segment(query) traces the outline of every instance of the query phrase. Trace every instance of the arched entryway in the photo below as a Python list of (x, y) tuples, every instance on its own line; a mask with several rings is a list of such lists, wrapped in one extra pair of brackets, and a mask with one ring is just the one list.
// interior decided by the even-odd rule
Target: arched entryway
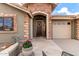
[(46, 16), (45, 15), (37, 14), (38, 15), (34, 15), (33, 18), (33, 37), (46, 37)]

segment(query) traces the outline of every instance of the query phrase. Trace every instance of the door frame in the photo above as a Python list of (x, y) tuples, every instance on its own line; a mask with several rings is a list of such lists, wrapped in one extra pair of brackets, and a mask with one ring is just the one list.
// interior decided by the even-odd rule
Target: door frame
[[(31, 14), (34, 16), (37, 15), (45, 15), (46, 17), (46, 37), (47, 39), (49, 34), (48, 33), (49, 30), (48, 25), (49, 27), (48, 20), (49, 18), (47, 13), (45, 12), (40, 11), (36, 11)], [(33, 16), (32, 18), (31, 20), (30, 18), (30, 38), (33, 39)]]

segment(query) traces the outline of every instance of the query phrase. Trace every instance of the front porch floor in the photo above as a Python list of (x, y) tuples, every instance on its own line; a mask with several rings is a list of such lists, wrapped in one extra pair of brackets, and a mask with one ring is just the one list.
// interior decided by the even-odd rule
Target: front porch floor
[(47, 56), (61, 56), (62, 52), (62, 50), (56, 43), (51, 40), (47, 40), (44, 38), (34, 38), (36, 39), (32, 39), (33, 49), (33, 53), (34, 51), (35, 56), (43, 56), (43, 52), (42, 54), (43, 51)]
[[(46, 56), (61, 56), (63, 51), (70, 54), (75, 56), (79, 56), (79, 41), (74, 39), (59, 39), (47, 40), (44, 38), (43, 38), (39, 37), (41, 38), (36, 38), (32, 39), (33, 49), (34, 52), (36, 56), (42, 56), (42, 52), (44, 52), (48, 55)], [(65, 54), (64, 56), (66, 56)]]

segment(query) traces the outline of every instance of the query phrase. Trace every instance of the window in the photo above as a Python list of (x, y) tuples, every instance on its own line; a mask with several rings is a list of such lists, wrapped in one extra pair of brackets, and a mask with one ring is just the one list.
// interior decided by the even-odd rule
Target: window
[(14, 28), (13, 23), (13, 17), (0, 17), (0, 31), (13, 31), (14, 30), (13, 26)]

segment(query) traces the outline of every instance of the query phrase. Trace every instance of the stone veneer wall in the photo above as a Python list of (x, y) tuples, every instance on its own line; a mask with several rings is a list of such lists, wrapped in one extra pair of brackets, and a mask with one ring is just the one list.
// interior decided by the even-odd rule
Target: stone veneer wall
[[(51, 4), (44, 4), (43, 2), (41, 5), (40, 3), (28, 4), (28, 5), (26, 4), (26, 5), (24, 5), (28, 11), (29, 10), (31, 13), (38, 12), (38, 13), (36, 13), (38, 15), (39, 14), (45, 15), (42, 13), (41, 12), (43, 12), (49, 15), (47, 16), (48, 18), (46, 19), (47, 22), (47, 19), (48, 19), (48, 22), (47, 23), (49, 23), (47, 24), (47, 29), (46, 30), (47, 30), (47, 39), (51, 39), (52, 38), (52, 32), (51, 31), (52, 31), (51, 24), (52, 24), (50, 17), (51, 16), (51, 13), (53, 9), (52, 8)], [(24, 30), (24, 33), (25, 33), (24, 37), (28, 37), (28, 36), (30, 32), (29, 32), (29, 30)], [(25, 24), (29, 24), (27, 22), (30, 22), (28, 20), (25, 23), (24, 27), (25, 27), (25, 29), (29, 29), (30, 27), (28, 27), (28, 25)], [(40, 13), (39, 12), (40, 11)], [(33, 14), (34, 15), (34, 14)], [(27, 27), (28, 27), (28, 28)]]
[[(46, 31), (47, 29), (47, 39), (51, 39), (51, 23), (50, 19), (51, 13), (52, 8), (50, 4), (29, 4), (28, 7), (28, 11), (29, 9), (32, 13), (40, 11), (41, 15), (42, 13), (41, 12), (47, 13), (48, 14), (47, 18), (48, 17), (46, 20), (46, 22), (48, 18), (48, 23), (47, 27)], [(37, 15), (39, 14), (38, 12)]]
[(29, 38), (29, 33), (30, 35), (29, 28), (30, 30), (29, 24), (30, 22), (29, 21), (30, 19), (28, 15), (25, 15), (24, 26), (24, 38), (30, 39)]
[(79, 39), (79, 19), (77, 20), (76, 21), (76, 38)]
[(32, 13), (36, 11), (40, 11), (50, 14), (52, 10), (51, 4), (45, 4), (35, 3), (33, 4), (29, 4), (27, 9), (27, 7), (26, 6), (27, 10), (28, 10), (32, 12)]

